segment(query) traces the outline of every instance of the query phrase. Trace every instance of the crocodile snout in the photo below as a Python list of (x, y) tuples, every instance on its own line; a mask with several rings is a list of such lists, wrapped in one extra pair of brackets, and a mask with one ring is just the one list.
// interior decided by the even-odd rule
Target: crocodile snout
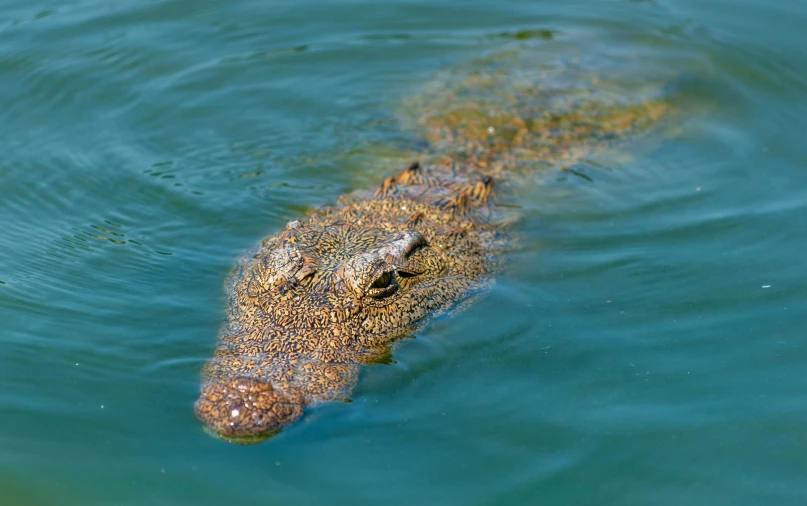
[(212, 382), (205, 386), (194, 407), (196, 416), (213, 432), (220, 438), (233, 442), (244, 444), (252, 444), (260, 442), (274, 435), (284, 426), (293, 422), (303, 414), (303, 403), (294, 401), (273, 388), (270, 383), (242, 377)]

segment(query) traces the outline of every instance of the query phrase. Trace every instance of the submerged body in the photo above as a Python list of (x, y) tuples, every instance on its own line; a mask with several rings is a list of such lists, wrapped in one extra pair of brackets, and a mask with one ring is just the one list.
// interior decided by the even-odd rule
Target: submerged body
[(510, 240), (494, 202), (493, 187), (524, 169), (524, 162), (552, 165), (578, 160), (589, 152), (646, 129), (667, 110), (666, 104), (651, 100), (616, 101), (604, 99), (584, 88), (567, 86), (562, 94), (538, 81), (503, 90), (498, 86), (490, 99), (490, 84), (476, 74), (455, 88), (486, 90), (469, 101), (455, 99), (461, 92), (448, 90), (446, 100), (431, 105), (418, 120), (432, 149), (396, 176), (385, 179), (375, 191), (343, 197), (337, 206), (315, 211), (302, 221), (291, 221), (283, 231), (266, 239), (234, 269), (228, 284), (228, 311), (213, 358), (204, 366), (201, 396), (195, 405), (196, 416), (221, 438), (242, 443), (259, 442), (301, 417), (306, 407), (324, 401), (346, 399), (356, 382), (360, 365), (388, 361), (391, 343), (410, 335), (417, 326), (488, 286), (499, 265), (499, 257)]

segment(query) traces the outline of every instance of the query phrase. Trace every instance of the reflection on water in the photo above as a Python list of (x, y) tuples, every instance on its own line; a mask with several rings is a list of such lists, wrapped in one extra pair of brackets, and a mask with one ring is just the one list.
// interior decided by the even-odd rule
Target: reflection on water
[[(802, 264), (807, 180), (803, 142), (807, 57), (802, 49), (807, 11), (793, 2), (670, 2), (514, 2), (510, 4), (306, 2), (292, 7), (246, 1), (7, 5), (0, 14), (0, 135), (4, 138), (0, 191), (0, 347), (0, 504), (221, 504), (237, 496), (243, 504), (367, 503), (533, 504), (538, 497), (551, 504), (801, 504), (807, 492), (802, 476), (807, 353), (800, 337), (807, 298)], [(201, 364), (210, 356), (223, 312), (222, 282), (237, 255), (307, 210), (333, 203), (342, 192), (375, 187), (383, 176), (396, 173), (425, 146), (411, 118), (442, 79), (463, 74), (479, 57), (527, 48), (536, 62), (526, 73), (562, 60), (608, 75), (592, 90), (637, 98), (663, 82), (659, 95), (674, 106), (676, 118), (645, 140), (582, 158), (564, 169), (531, 172), (511, 190), (521, 219), (513, 228), (520, 240), (494, 290), (464, 314), (439, 320), (395, 351), (396, 363), (365, 368), (351, 403), (322, 406), (269, 442), (249, 449), (208, 438), (192, 415)], [(582, 86), (577, 77), (557, 85)]]

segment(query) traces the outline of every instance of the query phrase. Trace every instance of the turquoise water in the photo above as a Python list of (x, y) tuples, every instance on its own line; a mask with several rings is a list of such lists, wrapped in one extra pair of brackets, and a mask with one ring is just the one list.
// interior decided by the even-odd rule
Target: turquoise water
[[(795, 505), (807, 503), (807, 346), (805, 342), (807, 219), (807, 4), (788, 1), (722, 1), (422, 2), (92, 1), (31, 3), (14, 0), (0, 11), (0, 322), (0, 505), (366, 504)], [(557, 170), (537, 175), (519, 196), (518, 244), (494, 290), (464, 314), (436, 321), (395, 352), (396, 364), (365, 367), (351, 403), (326, 404), (266, 444), (244, 448), (207, 437), (192, 414), (202, 363), (211, 355), (224, 308), (223, 281), (236, 256), (308, 209), (332, 203), (344, 192), (373, 186), (417, 154), (418, 140), (398, 125), (400, 105), (441, 72), (489, 53), (512, 49), (606, 62), (621, 76), (657, 77), (677, 111), (676, 122), (637, 145), (595, 156), (575, 167), (581, 178)]]

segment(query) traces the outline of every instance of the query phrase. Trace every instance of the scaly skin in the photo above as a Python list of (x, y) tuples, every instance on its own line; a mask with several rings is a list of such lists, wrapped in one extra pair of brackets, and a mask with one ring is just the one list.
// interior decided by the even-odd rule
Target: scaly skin
[(650, 100), (614, 104), (585, 89), (564, 94), (535, 85), (496, 95), (506, 103), (477, 96), (470, 104), (453, 98), (429, 105), (418, 119), (433, 150), (398, 175), (385, 180), (375, 192), (342, 197), (338, 206), (313, 212), (305, 221), (291, 221), (282, 232), (268, 238), (236, 266), (228, 282), (229, 307), (215, 354), (204, 368), (201, 396), (194, 406), (197, 417), (220, 438), (244, 444), (260, 442), (301, 417), (306, 407), (325, 401), (345, 399), (356, 384), (359, 366), (388, 360), (391, 343), (411, 334), (416, 327), (487, 287), (499, 266), (499, 257), (510, 240), (493, 200), (494, 181), (505, 180), (527, 162), (553, 166), (578, 160), (592, 151), (644, 130), (667, 111), (666, 104)]

